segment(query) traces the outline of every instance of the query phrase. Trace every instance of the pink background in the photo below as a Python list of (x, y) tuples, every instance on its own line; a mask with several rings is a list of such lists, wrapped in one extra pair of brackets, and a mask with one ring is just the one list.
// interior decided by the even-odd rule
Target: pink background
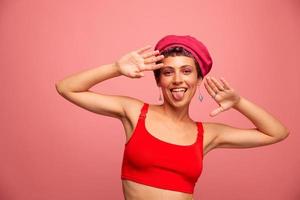
[[(125, 140), (125, 134), (121, 122), (113, 118), (95, 114), (72, 104), (56, 93), (55, 82), (73, 73), (113, 62), (125, 53), (150, 44), (154, 46), (159, 39), (167, 34), (192, 35), (203, 41), (211, 53), (214, 63), (210, 75), (218, 78), (222, 76), (244, 97), (261, 106), (281, 120), (292, 131), (286, 140), (273, 145), (247, 149), (217, 149), (210, 152), (204, 159), (204, 168), (195, 188), (195, 200), (266, 200), (300, 200), (300, 158), (299, 153), (300, 125), (298, 116), (299, 104), (300, 3), (298, 0), (203, 1), (142, 1), (138, 0), (120, 1), (109, 1), (89, 0), (85, 1), (63, 0), (58, 1), (48, 0), (1, 0), (0, 6), (1, 125), (0, 144), (0, 200), (74, 200), (123, 199), (120, 175), (121, 163)], [(104, 82), (93, 87), (93, 91), (102, 93), (126, 95), (138, 98), (146, 102), (158, 104), (159, 95), (152, 72), (146, 72), (143, 79), (130, 79), (126, 77), (118, 77)], [(217, 106), (208, 95), (202, 84), (200, 90), (204, 96), (204, 102), (200, 104), (195, 95), (191, 107), (191, 114), (194, 120), (222, 122), (241, 128), (250, 128), (254, 125), (246, 118), (235, 110), (230, 110), (213, 118), (208, 115)]]

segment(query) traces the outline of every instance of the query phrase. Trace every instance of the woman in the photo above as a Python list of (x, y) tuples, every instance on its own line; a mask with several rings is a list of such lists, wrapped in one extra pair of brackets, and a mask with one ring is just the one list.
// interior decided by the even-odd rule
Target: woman
[[(161, 199), (174, 200), (193, 200), (194, 187), (202, 171), (202, 161), (204, 156), (214, 148), (249, 148), (272, 144), (281, 141), (288, 136), (289, 131), (282, 123), (269, 113), (240, 95), (228, 83), (223, 77), (219, 80), (213, 77), (204, 78), (211, 69), (212, 61), (207, 49), (202, 42), (191, 36), (186, 36), (167, 35), (156, 44), (155, 49), (150, 51), (150, 45), (131, 52), (123, 56), (116, 62), (75, 74), (60, 81), (56, 84), (57, 91), (65, 98), (75, 104), (92, 112), (116, 118), (122, 121), (126, 135), (126, 140), (121, 174), (124, 196), (126, 200), (157, 200)], [(99, 94), (88, 90), (94, 85), (108, 79), (122, 75), (132, 78), (142, 78), (145, 71), (154, 71), (156, 82), (162, 91), (164, 102), (160, 105), (149, 104), (135, 98), (124, 96)], [(189, 115), (189, 105), (197, 89), (202, 82), (209, 94), (219, 106), (209, 114), (214, 116), (231, 108), (235, 109), (248, 118), (257, 127), (249, 129), (240, 129), (221, 123), (193, 121)]]

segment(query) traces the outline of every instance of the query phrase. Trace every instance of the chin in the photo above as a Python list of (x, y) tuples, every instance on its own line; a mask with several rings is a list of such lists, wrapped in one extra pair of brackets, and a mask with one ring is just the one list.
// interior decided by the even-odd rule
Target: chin
[(179, 106), (185, 106), (190, 104), (191, 103), (191, 99), (190, 99), (187, 97), (186, 97), (183, 99), (179, 101), (178, 101), (174, 99), (173, 99), (172, 95), (168, 100), (170, 103), (171, 104), (178, 107)]

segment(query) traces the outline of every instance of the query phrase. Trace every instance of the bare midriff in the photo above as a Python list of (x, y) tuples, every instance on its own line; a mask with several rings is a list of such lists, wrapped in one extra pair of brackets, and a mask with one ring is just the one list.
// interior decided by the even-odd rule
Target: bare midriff
[(171, 190), (167, 190), (150, 186), (138, 183), (133, 181), (127, 180), (122, 180), (123, 193), (125, 198), (125, 200), (193, 200), (193, 196), (192, 194), (176, 191)]

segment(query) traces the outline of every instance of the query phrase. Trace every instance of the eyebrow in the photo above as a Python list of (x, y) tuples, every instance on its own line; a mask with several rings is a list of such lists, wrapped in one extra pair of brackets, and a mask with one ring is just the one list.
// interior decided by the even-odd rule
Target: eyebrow
[[(190, 65), (183, 65), (179, 68), (187, 67), (190, 66), (188, 67), (193, 67)], [(173, 68), (175, 67), (169, 66), (165, 66), (162, 68)]]

